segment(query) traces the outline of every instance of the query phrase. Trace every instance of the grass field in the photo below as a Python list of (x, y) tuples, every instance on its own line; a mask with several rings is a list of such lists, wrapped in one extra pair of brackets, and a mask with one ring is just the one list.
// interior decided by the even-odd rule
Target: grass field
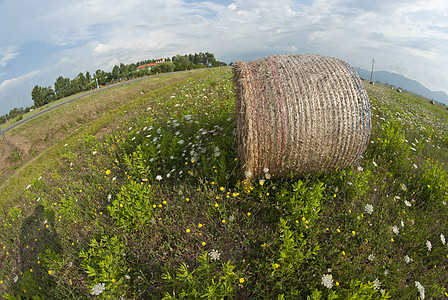
[[(373, 131), (366, 153), (356, 165), (349, 169), (282, 180), (265, 179), (248, 181), (241, 177), (234, 136), (234, 88), (229, 67), (188, 73), (178, 80), (166, 83), (163, 78), (157, 88), (126, 87), (126, 92), (111, 94), (104, 98), (98, 94), (73, 105), (87, 105), (95, 101), (104, 106), (105, 99), (113, 98), (115, 104), (107, 113), (93, 109), (68, 133), (54, 136), (52, 144), (42, 148), (37, 157), (22, 163), (3, 185), (0, 194), (2, 201), (0, 251), (0, 289), (6, 298), (63, 299), (97, 298), (102, 299), (194, 299), (198, 298), (273, 299), (407, 299), (448, 298), (448, 247), (444, 236), (448, 234), (448, 112), (412, 94), (397, 92), (381, 85), (366, 85), (371, 102)], [(45, 126), (49, 131), (55, 115), (50, 115)]]

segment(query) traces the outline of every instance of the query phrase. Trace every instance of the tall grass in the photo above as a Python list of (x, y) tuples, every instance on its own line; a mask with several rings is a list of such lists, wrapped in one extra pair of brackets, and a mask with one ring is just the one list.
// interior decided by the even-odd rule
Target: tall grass
[[(234, 134), (234, 96), (230, 69), (222, 67), (149, 94), (93, 123), (90, 130), (73, 136), (57, 145), (30, 170), (27, 182), (18, 182), (14, 201), (5, 206), (2, 221), (0, 288), (7, 298), (29, 297), (58, 299), (95, 297), (100, 299), (139, 298), (169, 299), (224, 298), (249, 299), (412, 299), (448, 296), (446, 292), (448, 253), (445, 237), (448, 233), (447, 157), (439, 154), (447, 150), (447, 121), (445, 112), (432, 110), (411, 96), (406, 100), (378, 86), (368, 87), (373, 109), (374, 132), (364, 158), (353, 167), (328, 174), (311, 174), (303, 178), (272, 180), (267, 169), (263, 180), (246, 181), (240, 177)], [(410, 101), (412, 110), (405, 110), (397, 101)], [(95, 131), (108, 127), (103, 136), (96, 136)]]

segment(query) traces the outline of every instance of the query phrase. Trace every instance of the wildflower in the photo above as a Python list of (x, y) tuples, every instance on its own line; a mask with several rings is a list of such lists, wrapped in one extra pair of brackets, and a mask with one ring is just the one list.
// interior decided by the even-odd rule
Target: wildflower
[(443, 245), (447, 245), (446, 244), (445, 236), (442, 234), (440, 234), (440, 238), (442, 242)]
[(426, 242), (426, 245), (428, 249), (428, 251), (431, 251), (432, 247), (432, 245), (430, 241), (428, 239)]
[(245, 279), (244, 281), (244, 278), (240, 278), (239, 281), (241, 284), (244, 283)]
[(224, 219), (223, 218), (222, 223), (225, 224), (226, 220)]
[(364, 170), (363, 167), (359, 166), (357, 168), (358, 171), (362, 172)]
[(395, 224), (392, 228), (392, 230), (395, 234), (399, 234), (399, 229)]
[(368, 258), (369, 261), (373, 261), (375, 258), (374, 254), (373, 253), (369, 255)]
[(186, 229), (186, 233), (190, 233), (190, 229)]
[(378, 279), (377, 277), (373, 282), (374, 289), (378, 290), (379, 288), (380, 290), (381, 284), (381, 283)]
[(156, 180), (160, 181), (161, 179), (162, 181), (162, 176), (161, 175), (157, 175), (156, 178)]
[(92, 288), (91, 293), (93, 295), (99, 295), (104, 291), (105, 287), (105, 283), (99, 283), (97, 284)]
[(26, 187), (27, 191), (31, 186), (31, 184), (30, 184)]
[(251, 216), (251, 213), (249, 212), (248, 211), (247, 216)]
[(404, 227), (404, 223), (402, 219), (401, 222), (401, 226)]
[(322, 284), (329, 289), (331, 289), (333, 285), (333, 282), (332, 275), (326, 274), (325, 273), (322, 277)]
[(372, 162), (375, 167), (377, 167), (378, 166), (373, 160)]
[(109, 170), (110, 169), (106, 170), (105, 174), (106, 172), (106, 175), (108, 175), (112, 172)]
[(415, 280), (415, 285), (418, 290), (420, 294), (420, 297), (422, 300), (425, 299), (425, 289), (421, 284), (420, 282), (416, 281)]
[(49, 270), (48, 273), (50, 276), (52, 274), (52, 270)]
[(205, 246), (206, 244), (206, 242), (202, 242), (202, 246)]
[(226, 189), (224, 187), (220, 187), (220, 190), (223, 191)]
[(401, 188), (403, 191), (407, 191), (407, 188), (405, 184), (403, 183), (401, 184)]
[(264, 244), (261, 244), (261, 247), (265, 248), (267, 246), (266, 243), (262, 243)]
[(247, 178), (251, 178), (252, 176), (252, 172), (250, 171), (245, 171), (245, 173), (244, 173), (246, 177)]
[(412, 257), (411, 259), (407, 254), (404, 258), (405, 262), (408, 263), (413, 261)]
[(409, 201), (405, 200), (404, 202), (407, 207), (411, 207), (411, 203)]
[(15, 275), (14, 279), (13, 277), (13, 281), (15, 284), (18, 280), (18, 275)]
[(110, 194), (108, 194), (107, 198), (108, 202), (110, 202), (112, 195)]
[(216, 209), (219, 205), (218, 203), (215, 203), (215, 204)]
[(220, 252), (214, 249), (212, 249), (209, 253), (210, 259), (214, 261), (220, 260), (220, 255), (222, 254), (218, 253)]
[(266, 180), (262, 179), (260, 181), (259, 179), (259, 183), (262, 187), (264, 185), (265, 181)]
[(372, 214), (373, 212), (373, 205), (369, 204), (365, 205), (365, 212), (369, 214)]

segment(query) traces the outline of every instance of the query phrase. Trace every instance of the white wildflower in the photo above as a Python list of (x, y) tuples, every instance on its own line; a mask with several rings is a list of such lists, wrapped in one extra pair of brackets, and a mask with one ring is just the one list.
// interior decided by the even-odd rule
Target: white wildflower
[(125, 276), (124, 274), (125, 279), (130, 280), (130, 276), (126, 274)]
[(411, 207), (412, 206), (410, 202), (406, 200), (404, 202), (407, 207)]
[(405, 221), (401, 220), (401, 225), (403, 229), (404, 226), (404, 222)]
[(162, 181), (162, 176), (161, 175), (157, 175), (156, 178), (156, 180), (160, 181), (161, 179)]
[(96, 155), (97, 153), (97, 151), (95, 151), (91, 154)]
[(265, 167), (264, 167), (263, 171), (264, 173), (268, 173), (269, 172), (269, 168)]
[(440, 234), (440, 238), (443, 245), (447, 245), (446, 244), (445, 236), (442, 234)]
[(31, 186), (31, 184), (30, 184), (26, 187), (27, 191)]
[(97, 284), (92, 288), (91, 293), (93, 295), (99, 295), (104, 291), (105, 287), (105, 283), (99, 283)]
[(268, 173), (266, 173), (265, 176), (265, 178), (269, 180), (271, 177), (272, 176)]
[(401, 189), (404, 191), (407, 191), (407, 187), (403, 182), (401, 185)]
[(411, 259), (407, 254), (404, 258), (405, 262), (408, 263), (413, 261), (412, 257)]
[(375, 167), (379, 166), (375, 163), (377, 162), (372, 161), (372, 162)]
[(398, 226), (394, 225), (392, 228), (392, 230), (395, 234), (399, 234), (399, 230)]
[(428, 249), (428, 251), (431, 251), (432, 247), (432, 245), (430, 241), (428, 239), (426, 242), (426, 245)]
[(13, 280), (14, 283), (18, 281), (18, 275), (15, 275), (15, 276)]
[(377, 277), (373, 282), (374, 289), (379, 290), (381, 286), (381, 283), (378, 279)]
[(325, 273), (322, 277), (322, 284), (329, 289), (331, 289), (333, 285), (333, 282), (332, 275), (326, 274)]
[(420, 282), (416, 281), (415, 280), (415, 285), (418, 290), (419, 291), (421, 300), (425, 299), (425, 289)]
[(375, 259), (375, 255), (373, 253), (369, 255), (368, 258), (369, 261), (373, 261)]
[(359, 166), (357, 168), (358, 171), (362, 172), (364, 170), (363, 167)]
[(399, 196), (394, 196), (395, 199), (400, 200), (402, 198)]
[(413, 164), (413, 167), (417, 169), (419, 167), (415, 164)]
[(220, 252), (214, 249), (212, 249), (209, 253), (210, 259), (214, 261), (220, 260), (220, 255), (222, 254), (218, 253)]
[(177, 143), (180, 145), (184, 144), (184, 140), (179, 140)]
[(112, 195), (110, 194), (108, 194), (107, 199), (109, 203), (112, 197)]
[(373, 210), (373, 205), (369, 204), (368, 204), (366, 205), (365, 206), (365, 212), (369, 214), (372, 214), (374, 209)]
[(250, 171), (245, 171), (245, 173), (244, 173), (246, 177), (247, 178), (251, 178), (252, 176), (252, 172)]

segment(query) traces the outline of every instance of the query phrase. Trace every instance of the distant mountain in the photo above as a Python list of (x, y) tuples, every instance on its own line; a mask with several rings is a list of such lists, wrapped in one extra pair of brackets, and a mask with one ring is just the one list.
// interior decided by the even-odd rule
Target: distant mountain
[[(422, 96), (448, 105), (448, 96), (445, 92), (439, 91), (432, 91), (427, 88), (418, 82), (414, 80), (409, 79), (402, 75), (385, 71), (374, 71), (372, 81), (390, 85)], [(360, 68), (355, 68), (358, 72), (361, 78), (368, 80), (370, 79), (370, 71)]]

